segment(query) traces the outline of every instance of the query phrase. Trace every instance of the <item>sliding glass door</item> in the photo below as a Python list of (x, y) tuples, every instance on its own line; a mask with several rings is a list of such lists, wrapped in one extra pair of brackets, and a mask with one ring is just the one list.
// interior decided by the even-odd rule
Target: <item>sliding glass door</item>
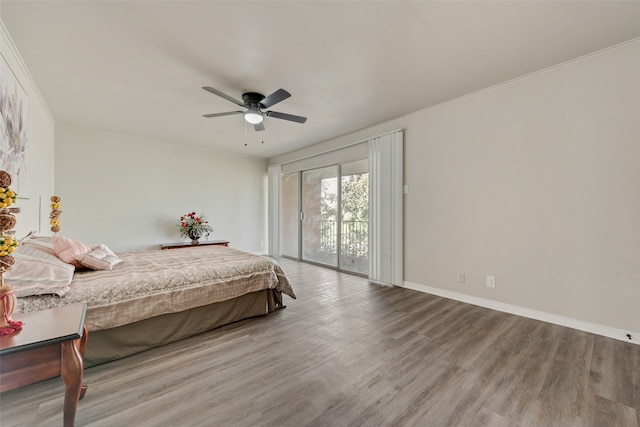
[(362, 160), (341, 165), (340, 214), (340, 250), (339, 269), (347, 271), (367, 275), (369, 271), (368, 240), (369, 211), (368, 196), (369, 184), (368, 159)]
[(302, 260), (318, 263), (334, 267), (338, 267), (338, 178), (338, 166), (330, 166), (302, 172)]
[(369, 218), (368, 195), (369, 187), (368, 158), (358, 161), (292, 173), (283, 174), (281, 183), (282, 255), (364, 275), (369, 274), (368, 233)]

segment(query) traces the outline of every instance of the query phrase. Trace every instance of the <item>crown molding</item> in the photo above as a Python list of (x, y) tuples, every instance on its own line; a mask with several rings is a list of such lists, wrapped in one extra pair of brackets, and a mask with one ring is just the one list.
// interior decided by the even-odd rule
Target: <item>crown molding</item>
[[(26, 94), (34, 94), (48, 118), (56, 125), (57, 123), (53, 115), (27, 67), (4, 23), (0, 17), (0, 53), (14, 73), (19, 82), (24, 87)], [(12, 56), (10, 61), (7, 57), (7, 53)], [(17, 66), (18, 70), (13, 69), (12, 65)], [(21, 77), (27, 81), (20, 81)]]

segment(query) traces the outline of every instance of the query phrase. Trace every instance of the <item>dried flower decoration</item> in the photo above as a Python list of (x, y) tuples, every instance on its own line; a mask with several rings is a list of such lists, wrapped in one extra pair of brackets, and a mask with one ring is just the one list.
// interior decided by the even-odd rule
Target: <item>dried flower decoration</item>
[(14, 239), (14, 237), (9, 235), (0, 235), (0, 257), (8, 256), (12, 254), (18, 246), (19, 244), (18, 240)]
[[(5, 171), (0, 171), (0, 197), (0, 257), (7, 257), (11, 258), (11, 255), (17, 247), (19, 243), (12, 235), (12, 230), (17, 221), (14, 213), (19, 212), (19, 208), (10, 207), (16, 199), (17, 194), (8, 187), (11, 185), (11, 176)], [(13, 259), (9, 260), (4, 260), (2, 266), (7, 267), (6, 269), (0, 268), (0, 275), (13, 265)]]
[(17, 193), (16, 193), (8, 187), (0, 187), (0, 208), (7, 208), (11, 206), (15, 203), (17, 197)]
[(12, 182), (11, 175), (5, 171), (0, 170), (0, 335), (7, 335), (16, 332), (22, 328), (22, 322), (12, 320), (11, 316), (15, 307), (16, 299), (14, 292), (10, 286), (5, 286), (3, 274), (14, 267), (16, 260), (12, 255), (20, 243), (13, 237), (11, 229), (16, 225), (16, 219), (13, 214), (19, 212), (19, 208), (10, 207), (16, 200), (17, 194), (9, 188)]
[(55, 233), (60, 232), (60, 216), (62, 212), (61, 210), (60, 197), (53, 195), (50, 200), (51, 200), (50, 209), (51, 207), (50, 219), (51, 231)]
[(1, 187), (5, 188), (10, 186), (12, 181), (11, 176), (8, 172), (1, 170), (0, 171), (0, 187)]

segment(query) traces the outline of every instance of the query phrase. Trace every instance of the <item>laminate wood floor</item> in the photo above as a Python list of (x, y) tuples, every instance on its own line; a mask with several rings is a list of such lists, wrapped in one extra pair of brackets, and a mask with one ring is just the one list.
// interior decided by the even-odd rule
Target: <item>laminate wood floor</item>
[[(86, 396), (78, 405), (77, 426), (638, 426), (640, 422), (640, 346), (409, 290), (370, 284), (366, 279), (286, 259), (280, 260), (298, 295), (298, 300), (286, 299), (287, 308), (263, 317), (247, 320), (153, 350), (85, 370)], [(52, 379), (0, 395), (0, 424), (4, 426), (61, 426), (64, 387), (60, 379)]]

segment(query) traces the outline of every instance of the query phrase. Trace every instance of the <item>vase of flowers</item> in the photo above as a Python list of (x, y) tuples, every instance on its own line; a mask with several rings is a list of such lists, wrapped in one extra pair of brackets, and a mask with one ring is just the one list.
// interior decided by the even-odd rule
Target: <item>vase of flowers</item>
[(199, 239), (203, 236), (208, 237), (211, 232), (213, 232), (213, 228), (208, 222), (203, 214), (198, 215), (194, 212), (190, 212), (180, 217), (179, 230), (181, 237), (191, 238), (193, 246), (199, 244)]

